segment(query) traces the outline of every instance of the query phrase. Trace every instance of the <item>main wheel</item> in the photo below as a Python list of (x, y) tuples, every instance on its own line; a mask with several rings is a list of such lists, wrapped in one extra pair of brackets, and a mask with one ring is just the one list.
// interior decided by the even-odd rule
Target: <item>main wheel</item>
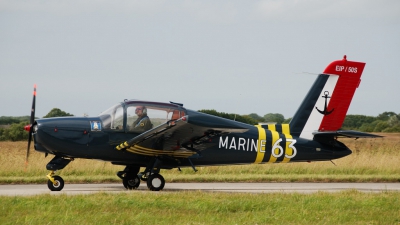
[(162, 175), (158, 174), (151, 174), (147, 179), (147, 185), (149, 189), (149, 190), (154, 191), (159, 191), (163, 189), (165, 184), (165, 180)]
[(64, 180), (59, 176), (53, 176), (53, 178), (55, 181), (55, 183), (51, 182), (53, 181), (48, 180), (48, 188), (52, 191), (61, 191), (63, 189), (64, 185)]
[(133, 190), (131, 189), (136, 189), (138, 188), (140, 184), (140, 180), (138, 176), (134, 175), (136, 176), (127, 176), (127, 177), (123, 179), (123, 185), (126, 189)]

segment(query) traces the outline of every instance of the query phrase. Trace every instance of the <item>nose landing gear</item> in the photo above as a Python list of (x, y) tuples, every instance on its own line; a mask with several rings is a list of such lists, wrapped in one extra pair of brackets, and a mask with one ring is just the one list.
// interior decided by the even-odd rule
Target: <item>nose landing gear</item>
[(63, 189), (64, 185), (64, 180), (59, 176), (54, 176), (55, 172), (56, 171), (52, 171), (47, 175), (48, 181), (48, 188), (52, 191), (61, 191)]
[(48, 181), (48, 188), (52, 191), (60, 191), (63, 189), (64, 185), (64, 180), (59, 176), (55, 176), (55, 171), (62, 169), (66, 166), (72, 161), (73, 161), (73, 158), (64, 158), (59, 156), (55, 156), (46, 166), (47, 170), (48, 170), (52, 171), (47, 175)]

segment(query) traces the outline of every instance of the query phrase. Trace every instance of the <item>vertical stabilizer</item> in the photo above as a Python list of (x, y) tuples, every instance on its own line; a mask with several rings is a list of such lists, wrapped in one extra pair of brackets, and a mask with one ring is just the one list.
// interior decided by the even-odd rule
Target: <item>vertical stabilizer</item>
[(347, 61), (346, 56), (342, 60), (338, 60), (331, 63), (327, 66), (323, 73), (319, 75), (295, 114), (290, 124), (291, 133), (296, 136), (308, 139), (313, 139), (313, 132), (320, 131), (335, 131), (341, 128), (356, 89), (360, 83), (360, 79), (366, 63), (361, 62)]

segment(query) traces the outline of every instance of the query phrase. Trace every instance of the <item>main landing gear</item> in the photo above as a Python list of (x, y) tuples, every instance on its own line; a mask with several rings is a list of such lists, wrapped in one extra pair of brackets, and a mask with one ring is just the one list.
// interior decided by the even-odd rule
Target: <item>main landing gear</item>
[[(165, 185), (165, 180), (162, 175), (158, 173), (159, 172), (150, 174), (150, 172), (146, 172), (146, 170), (143, 172), (138, 173), (140, 168), (136, 167), (126, 166), (126, 168), (122, 171), (117, 172), (117, 176), (121, 178), (124, 187), (129, 190), (136, 189), (139, 187), (141, 181), (147, 182), (147, 186), (149, 190), (154, 191), (159, 191), (163, 189)], [(138, 172), (133, 172), (136, 171)]]
[(159, 173), (155, 173), (149, 176), (148, 175), (147, 181), (147, 185), (149, 190), (154, 191), (159, 191), (163, 189), (165, 185), (165, 180), (162, 175), (158, 174)]
[(130, 190), (139, 188), (140, 182), (141, 181), (147, 182), (147, 186), (149, 190), (154, 191), (159, 191), (163, 189), (165, 185), (165, 180), (161, 174), (159, 174), (160, 169), (154, 167), (155, 164), (156, 166), (157, 160), (153, 163), (151, 168), (147, 167), (144, 172), (139, 173), (140, 169), (140, 167), (127, 165), (123, 171), (121, 171), (117, 172), (117, 176), (121, 178), (122, 180), (123, 185), (125, 188)]
[(123, 171), (121, 171), (117, 172), (117, 176), (122, 179), (123, 186), (127, 189), (131, 190), (134, 189), (138, 188), (140, 184), (140, 177), (138, 177), (138, 172), (139, 174), (140, 167), (128, 166), (127, 165)]

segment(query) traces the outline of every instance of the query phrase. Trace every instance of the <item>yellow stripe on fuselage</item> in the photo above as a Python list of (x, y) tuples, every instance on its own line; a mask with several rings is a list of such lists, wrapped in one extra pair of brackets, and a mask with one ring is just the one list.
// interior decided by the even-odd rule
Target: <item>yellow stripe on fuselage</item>
[[(265, 153), (265, 149), (266, 133), (264, 127), (263, 129), (261, 125), (256, 125), (256, 126), (258, 129), (258, 137), (257, 150), (257, 154), (256, 159), (254, 163), (261, 163), (263, 161)], [(261, 145), (261, 144), (263, 140), (264, 146)]]
[[(285, 154), (289, 156), (291, 156), (293, 153), (293, 151), (290, 147), (289, 149), (290, 142), (286, 141)], [(284, 160), (283, 158), (282, 163), (288, 163), (290, 160), (290, 158), (284, 157)], [(284, 134), (286, 138), (286, 139), (290, 139), (293, 137), (289, 134)]]
[(268, 124), (268, 130), (275, 131), (276, 131), (276, 127), (275, 124)]
[(290, 133), (290, 129), (289, 124), (281, 124), (282, 129), (282, 133), (285, 134), (287, 134), (291, 136)]

